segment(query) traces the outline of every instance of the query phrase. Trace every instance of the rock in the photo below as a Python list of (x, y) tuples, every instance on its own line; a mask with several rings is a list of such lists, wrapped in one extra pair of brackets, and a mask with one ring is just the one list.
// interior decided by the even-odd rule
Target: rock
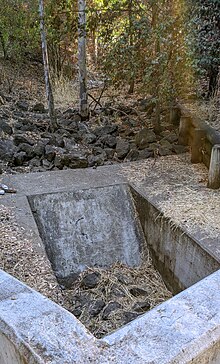
[(34, 158), (30, 160), (29, 163), (30, 168), (32, 169), (36, 167), (40, 167), (41, 164), (40, 159), (36, 158)]
[(171, 144), (168, 140), (164, 139), (163, 139), (161, 140), (160, 141), (160, 145), (163, 147), (167, 148), (171, 150), (172, 149), (172, 145)]
[(33, 148), (34, 154), (40, 157), (41, 156), (44, 154), (45, 150), (45, 144), (41, 141), (39, 141)]
[(22, 151), (15, 153), (13, 162), (15, 166), (22, 166), (27, 160), (28, 159), (27, 156), (26, 152)]
[(147, 112), (150, 116), (154, 110), (154, 109), (156, 105), (155, 100), (151, 97), (147, 98), (146, 98), (139, 101), (139, 107), (140, 111)]
[(17, 107), (23, 111), (28, 111), (29, 105), (26, 101), (22, 100), (19, 100), (16, 104)]
[(58, 119), (57, 122), (60, 127), (65, 128), (69, 126), (72, 122), (72, 120), (68, 119)]
[(105, 125), (107, 126), (97, 128), (93, 131), (95, 135), (99, 138), (106, 135), (107, 134), (114, 134), (115, 137), (118, 133), (118, 126), (116, 125)]
[(73, 169), (80, 168), (84, 168), (88, 167), (88, 162), (87, 158), (82, 152), (78, 151), (73, 151), (65, 155), (64, 156), (64, 166), (66, 166)]
[(160, 146), (158, 150), (159, 155), (162, 156), (166, 156), (172, 154), (171, 148)]
[(3, 132), (6, 134), (10, 135), (14, 132), (13, 131), (11, 127), (6, 121), (2, 120), (0, 120), (0, 133)]
[(141, 302), (137, 302), (133, 305), (132, 310), (133, 310), (137, 312), (142, 313), (148, 311), (151, 307), (150, 302), (148, 301), (143, 301)]
[(102, 300), (95, 300), (94, 302), (93, 300), (89, 309), (89, 314), (93, 317), (97, 316), (102, 310), (105, 306), (105, 302)]
[(111, 148), (115, 148), (117, 143), (117, 140), (115, 136), (111, 135), (105, 135), (100, 138), (99, 139), (99, 140), (103, 145)]
[(13, 157), (14, 153), (18, 150), (17, 149), (14, 144), (11, 140), (0, 140), (0, 160), (3, 160), (7, 162), (10, 162)]
[(78, 110), (71, 108), (69, 108), (62, 113), (65, 115), (66, 115), (70, 116), (75, 114), (79, 111)]
[(109, 148), (105, 148), (104, 151), (106, 154), (107, 159), (112, 159), (114, 157), (114, 153), (115, 153), (114, 149)]
[(28, 124), (24, 124), (26, 125), (21, 126), (20, 130), (25, 131), (33, 131), (37, 132), (37, 127), (34, 125)]
[(72, 297), (73, 305), (74, 303), (75, 308), (82, 308), (86, 306), (88, 306), (88, 304), (91, 300), (91, 296), (90, 294), (86, 292), (87, 293), (83, 293), (77, 294), (76, 295)]
[(0, 189), (0, 195), (4, 195), (5, 193), (6, 192), (2, 189)]
[(102, 166), (104, 163), (107, 157), (106, 153), (104, 151), (102, 154), (96, 155), (90, 155), (88, 158), (88, 165), (89, 167), (98, 166)]
[(137, 149), (134, 149), (130, 150), (126, 157), (126, 161), (136, 161), (139, 157), (139, 151)]
[(153, 157), (154, 153), (153, 152), (150, 148), (146, 148), (144, 149), (139, 151), (139, 158), (137, 159), (146, 159), (152, 157)]
[(117, 284), (113, 284), (111, 287), (111, 292), (110, 290), (111, 295), (118, 297), (125, 297), (126, 295), (126, 294), (123, 289), (124, 288), (119, 287)]
[(172, 151), (176, 153), (176, 154), (180, 154), (188, 152), (188, 148), (187, 146), (179, 145), (173, 145), (172, 147)]
[(42, 162), (43, 167), (48, 170), (51, 170), (53, 166), (51, 162), (46, 159), (43, 159)]
[(29, 144), (26, 143), (23, 143), (19, 144), (18, 152), (19, 151), (21, 151), (26, 152), (27, 158), (28, 159), (32, 159), (34, 156), (34, 150), (33, 146), (32, 146)]
[(93, 154), (96, 155), (102, 154), (104, 151), (104, 149), (100, 147), (94, 147), (92, 150)]
[(134, 296), (136, 297), (140, 296), (144, 296), (149, 294), (150, 293), (145, 290), (139, 287), (133, 287), (129, 289), (130, 293)]
[(22, 143), (26, 143), (32, 145), (36, 144), (35, 143), (34, 140), (33, 140), (29, 137), (22, 134), (15, 134), (14, 137), (14, 144), (17, 146)]
[(135, 137), (135, 142), (136, 146), (140, 149), (145, 149), (149, 144), (150, 143), (156, 142), (157, 140), (156, 134), (152, 130), (145, 128), (144, 128), (138, 132)]
[(117, 273), (117, 278), (119, 282), (125, 285), (131, 284), (132, 282), (132, 277), (128, 275), (125, 276), (124, 274), (120, 273), (118, 275)]
[(128, 141), (123, 139), (119, 139), (117, 140), (116, 151), (117, 157), (120, 159), (122, 159), (126, 157), (130, 149), (130, 145)]
[(178, 137), (176, 133), (172, 132), (167, 130), (167, 131), (160, 133), (165, 137), (161, 140), (166, 140), (171, 143), (173, 143), (177, 141), (178, 139)]
[(90, 133), (86, 133), (83, 137), (83, 142), (87, 144), (91, 144), (95, 142), (96, 140), (97, 139), (95, 134)]
[(121, 308), (122, 308), (122, 305), (116, 301), (112, 301), (114, 302), (109, 302), (108, 304), (103, 311), (102, 318), (103, 320), (107, 320), (112, 312)]
[(71, 274), (65, 277), (57, 277), (57, 280), (59, 284), (67, 289), (70, 289), (79, 278), (79, 273), (71, 273)]
[(42, 113), (46, 113), (46, 110), (43, 103), (36, 103), (31, 109), (32, 112)]
[(55, 149), (54, 147), (50, 145), (46, 145), (45, 148), (45, 158), (50, 162), (52, 162), (55, 157), (56, 153)]
[(77, 121), (71, 121), (71, 122), (67, 127), (66, 125), (65, 129), (71, 132), (78, 132), (79, 130), (79, 125)]
[(82, 281), (82, 285), (86, 288), (95, 288), (98, 284), (99, 283), (101, 278), (101, 274), (97, 272), (92, 272), (94, 273), (89, 273), (85, 275)]
[(124, 318), (123, 323), (126, 324), (137, 318), (139, 315), (139, 313), (135, 312), (124, 312), (123, 317), (124, 315)]
[(71, 312), (75, 317), (79, 318), (80, 317), (82, 313), (82, 309), (78, 308), (74, 308), (76, 309), (71, 310)]

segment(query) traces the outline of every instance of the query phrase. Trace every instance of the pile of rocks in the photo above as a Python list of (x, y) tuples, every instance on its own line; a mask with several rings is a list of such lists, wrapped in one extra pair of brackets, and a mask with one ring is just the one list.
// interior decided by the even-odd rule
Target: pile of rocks
[(0, 161), (7, 163), (10, 168), (15, 170), (25, 166), (31, 171), (40, 171), (73, 168), (83, 168), (115, 163), (125, 161), (133, 161), (150, 157), (181, 153), (186, 151), (186, 147), (178, 145), (178, 135), (174, 125), (166, 124), (158, 135), (150, 126), (140, 126), (135, 111), (131, 108), (126, 107), (126, 112), (121, 110), (123, 106), (119, 110), (109, 107), (102, 109), (95, 110), (89, 122), (82, 122), (77, 110), (69, 109), (64, 112), (57, 111), (58, 121), (58, 130), (54, 133), (49, 132), (49, 119), (43, 104), (38, 103), (30, 107), (26, 101), (20, 101), (8, 108), (0, 110)]
[(167, 289), (159, 273), (156, 271), (151, 262), (140, 268), (133, 269), (121, 264), (116, 264), (107, 270), (95, 269), (89, 269), (79, 275), (77, 279), (75, 274), (67, 279), (65, 279), (65, 286), (60, 281), (63, 292), (63, 296), (66, 308), (71, 312), (92, 332), (99, 338), (131, 321), (172, 296), (172, 295)]

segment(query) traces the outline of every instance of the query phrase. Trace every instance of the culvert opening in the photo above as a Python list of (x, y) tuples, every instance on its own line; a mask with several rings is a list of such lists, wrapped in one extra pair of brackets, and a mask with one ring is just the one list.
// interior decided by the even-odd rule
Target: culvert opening
[(58, 281), (62, 288), (64, 307), (74, 314), (96, 337), (100, 338), (141, 315), (172, 296), (171, 292), (167, 288), (160, 274), (154, 266), (148, 250), (130, 187), (125, 184), (73, 191), (30, 196), (29, 200), (40, 234), (45, 246), (48, 257)]

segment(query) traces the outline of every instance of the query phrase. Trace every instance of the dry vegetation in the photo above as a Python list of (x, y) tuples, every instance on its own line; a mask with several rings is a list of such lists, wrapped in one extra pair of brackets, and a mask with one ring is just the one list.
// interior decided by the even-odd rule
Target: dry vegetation
[(207, 188), (208, 169), (202, 164), (190, 164), (190, 154), (163, 157), (150, 161), (144, 161), (140, 163), (135, 163), (130, 167), (122, 166), (123, 173), (130, 181), (138, 186), (143, 186), (147, 196), (157, 202), (159, 208), (164, 216), (170, 219), (175, 226), (180, 226), (184, 228), (189, 232), (196, 233), (198, 229), (211, 238), (219, 239), (220, 235), (219, 213), (220, 199), (219, 190), (212, 190)]
[[(87, 306), (85, 306), (79, 318), (91, 332), (100, 337), (118, 328), (127, 322), (171, 297), (172, 295), (167, 289), (160, 275), (153, 265), (149, 255), (141, 267), (134, 269), (118, 263), (106, 270), (94, 269), (89, 268), (87, 271), (83, 272), (78, 281), (68, 290), (61, 289), (57, 282), (49, 262), (46, 257), (40, 255), (31, 239), (25, 239), (25, 230), (18, 225), (12, 209), (0, 204), (0, 244), (1, 248), (0, 255), (0, 268), (27, 284), (31, 287), (65, 308), (71, 312), (75, 313), (74, 299), (76, 295), (81, 296), (86, 295)], [(94, 300), (103, 300), (106, 305), (115, 300), (121, 305), (121, 308), (113, 312), (107, 319), (103, 319), (103, 310), (98, 313), (95, 317), (91, 317), (89, 313)], [(98, 285), (93, 289), (86, 289), (81, 285), (81, 280), (87, 273), (92, 271), (100, 273), (101, 277)], [(146, 291), (145, 295), (135, 297), (130, 293), (129, 288), (138, 286)], [(132, 307), (140, 301), (148, 304), (149, 308), (133, 312)]]

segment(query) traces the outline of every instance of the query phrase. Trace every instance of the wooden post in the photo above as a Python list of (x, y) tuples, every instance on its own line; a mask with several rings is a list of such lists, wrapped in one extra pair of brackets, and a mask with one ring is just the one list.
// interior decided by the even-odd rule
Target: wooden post
[(180, 145), (188, 145), (189, 139), (190, 120), (190, 117), (182, 116), (180, 119), (179, 131), (179, 135), (178, 142)]
[(216, 189), (220, 188), (220, 145), (218, 144), (213, 146), (211, 156), (210, 164), (209, 168), (208, 185), (207, 187), (212, 189)]
[(205, 137), (205, 132), (203, 129), (199, 129), (195, 128), (193, 132), (193, 138), (191, 146), (191, 163), (201, 163), (202, 161), (202, 151), (204, 143)]

